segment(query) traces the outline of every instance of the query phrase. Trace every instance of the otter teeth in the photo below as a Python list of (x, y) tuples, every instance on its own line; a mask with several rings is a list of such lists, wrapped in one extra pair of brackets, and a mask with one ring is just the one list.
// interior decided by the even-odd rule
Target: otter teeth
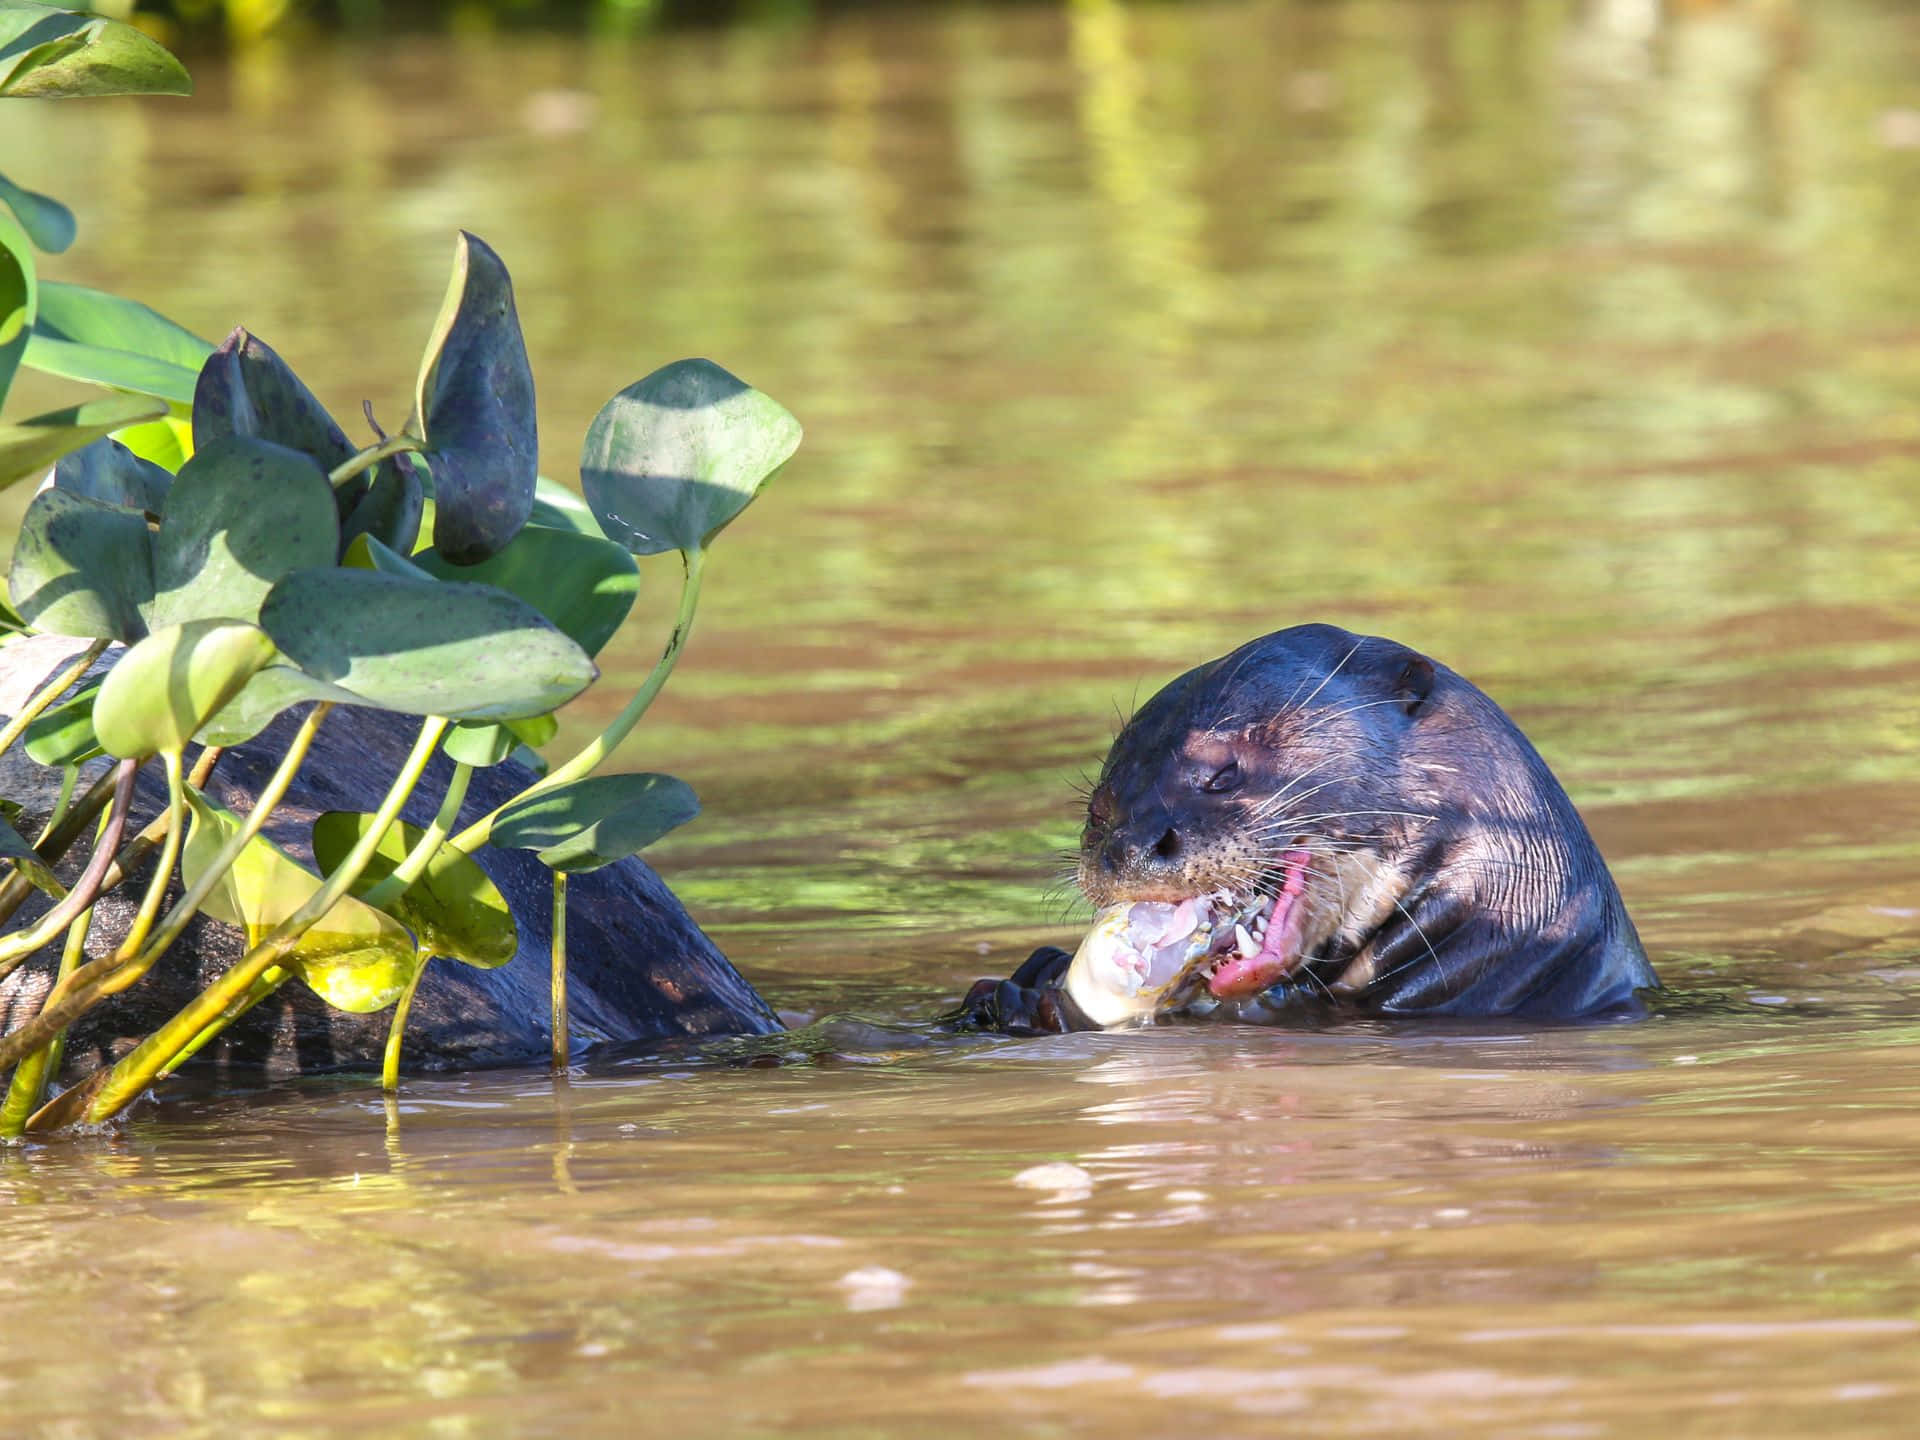
[(1258, 953), (1258, 943), (1244, 924), (1236, 923), (1234, 929), (1237, 950), (1240, 955), (1249, 958)]

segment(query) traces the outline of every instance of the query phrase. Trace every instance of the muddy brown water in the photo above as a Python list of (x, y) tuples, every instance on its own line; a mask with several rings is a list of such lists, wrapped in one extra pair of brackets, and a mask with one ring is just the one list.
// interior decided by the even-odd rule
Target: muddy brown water
[[(1889, 5), (1446, 4), (1119, 6), (879, 14), (610, 44), (473, 34), (359, 50), (303, 39), (200, 67), (196, 101), (11, 108), (0, 120), (7, 173), (76, 204), (81, 243), (46, 271), (135, 293), (208, 335), (246, 321), (338, 409), (400, 419), (458, 225), (482, 233), (513, 267), (541, 391), (545, 468), (566, 477), (599, 401), (666, 358), (707, 353), (787, 402), (810, 427), (803, 455), (722, 542), (686, 664), (624, 760), (692, 780), (708, 814), (657, 852), (660, 869), (799, 1032), (770, 1055), (678, 1052), (607, 1059), (558, 1090), (539, 1073), (409, 1083), (392, 1115), (358, 1078), (222, 1096), (177, 1091), (109, 1137), (35, 1146), (0, 1157), (5, 1429), (63, 1435), (904, 1433), (1604, 1436), (1910, 1433), (1920, 1381), (1920, 197), (1920, 17)], [(1166, 1029), (1130, 1035), (951, 1043), (918, 1022), (1083, 917), (1051, 883), (1076, 830), (1071, 781), (1097, 762), (1120, 712), (1180, 669), (1267, 629), (1311, 618), (1391, 635), (1445, 659), (1509, 705), (1588, 814), (1670, 989), (1657, 1019), (1605, 1028)], [(674, 585), (659, 568), (595, 712), (650, 662)]]

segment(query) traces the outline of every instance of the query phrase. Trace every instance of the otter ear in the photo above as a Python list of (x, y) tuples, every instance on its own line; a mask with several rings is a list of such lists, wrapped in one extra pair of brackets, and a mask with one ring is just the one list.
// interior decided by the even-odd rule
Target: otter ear
[(1435, 679), (1434, 665), (1426, 657), (1415, 654), (1411, 656), (1401, 671), (1394, 685), (1395, 696), (1408, 716), (1417, 716), (1429, 698)]

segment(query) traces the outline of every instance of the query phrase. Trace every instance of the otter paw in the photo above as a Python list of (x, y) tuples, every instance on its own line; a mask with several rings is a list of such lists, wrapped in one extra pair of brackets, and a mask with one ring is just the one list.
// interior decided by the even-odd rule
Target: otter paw
[(1051, 946), (1038, 949), (1008, 980), (984, 979), (973, 984), (960, 1006), (945, 1019), (959, 1029), (991, 1031), (1016, 1035), (1066, 1032), (1096, 1027), (1086, 1020), (1061, 986), (1072, 957), (1068, 952)]

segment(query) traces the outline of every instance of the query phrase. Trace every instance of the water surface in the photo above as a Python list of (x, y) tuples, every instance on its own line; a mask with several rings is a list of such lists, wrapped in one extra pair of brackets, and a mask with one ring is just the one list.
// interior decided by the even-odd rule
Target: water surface
[[(410, 1083), (392, 1116), (358, 1079), (216, 1098), (180, 1092), (106, 1138), (31, 1147), (0, 1163), (14, 1426), (64, 1435), (1002, 1432), (1555, 1436), (1902, 1433), (1920, 1382), (1920, 334), (1920, 18), (1888, 5), (1478, 3), (1125, 7), (1088, 1), (665, 36), (629, 46), (482, 34), (354, 49), (305, 40), (199, 67), (196, 101), (23, 107), (0, 117), (7, 173), (74, 202), (82, 240), (47, 272), (133, 292), (209, 336), (244, 321), (288, 357), (338, 411), (401, 418), (459, 225), (485, 236), (511, 265), (540, 385), (544, 468), (571, 478), (584, 425), (608, 394), (670, 357), (706, 353), (786, 402), (809, 426), (803, 454), (723, 540), (683, 670), (623, 760), (694, 782), (708, 813), (657, 851), (660, 869), (800, 1034), (768, 1055), (628, 1057), (553, 1085), (527, 1074)], [(1185, 666), (1304, 619), (1391, 635), (1446, 660), (1509, 706), (1588, 814), (1671, 993), (1650, 1022), (1582, 1029), (1355, 1027), (1308, 1035), (1210, 1027), (955, 1045), (915, 1023), (1083, 918), (1053, 882), (1077, 829), (1071, 781), (1096, 765), (1121, 713)], [(664, 566), (569, 734), (583, 737), (658, 650), (675, 580)]]

